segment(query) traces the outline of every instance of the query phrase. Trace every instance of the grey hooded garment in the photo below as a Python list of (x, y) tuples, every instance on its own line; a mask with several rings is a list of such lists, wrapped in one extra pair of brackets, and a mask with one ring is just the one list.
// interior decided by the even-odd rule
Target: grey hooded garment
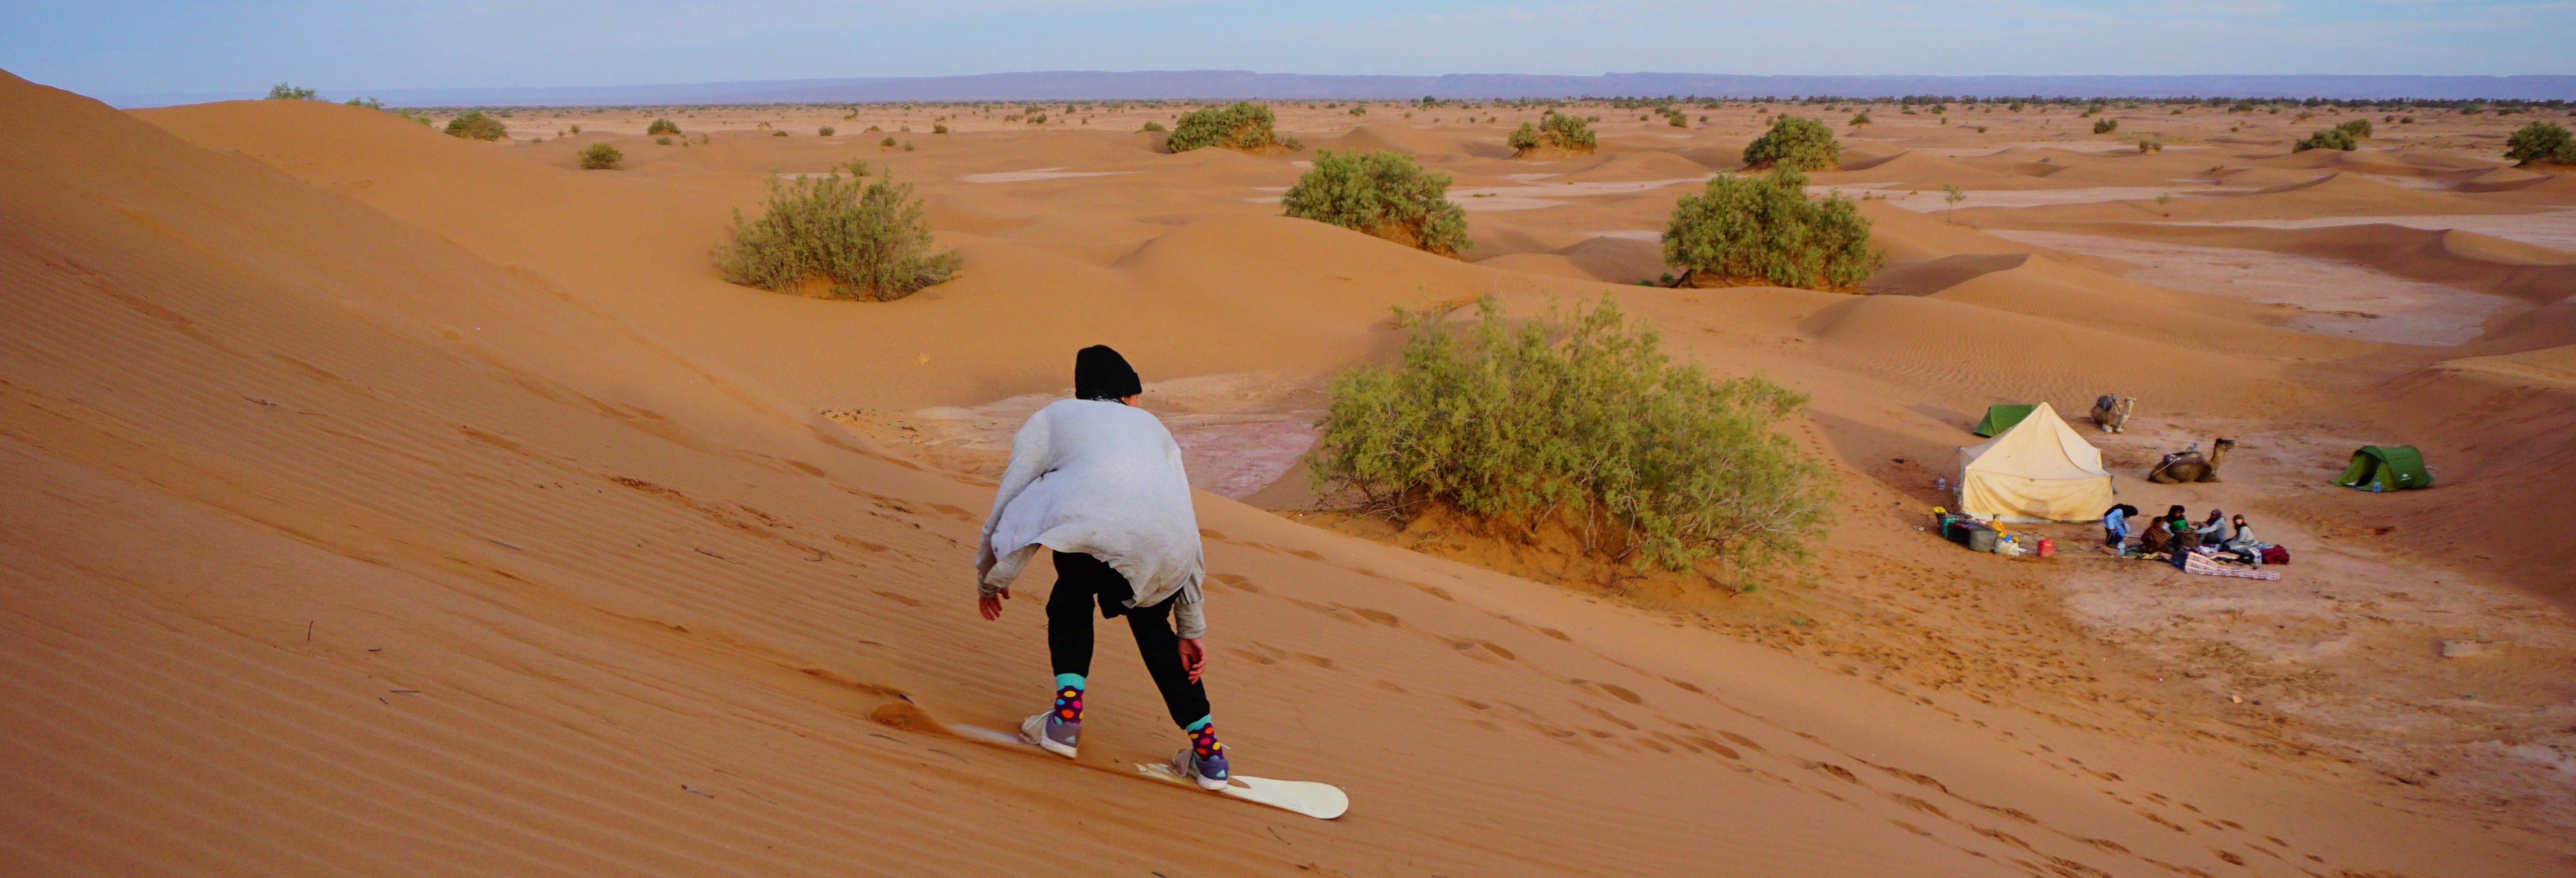
[(1149, 412), (1112, 401), (1063, 399), (1040, 410), (1015, 434), (1011, 455), (976, 555), (981, 594), (1008, 588), (1042, 545), (1054, 551), (1092, 554), (1122, 575), (1135, 593), (1128, 607), (1152, 606), (1178, 593), (1174, 615), (1178, 636), (1198, 639), (1205, 631), (1202, 605), (1203, 553), (1180, 450), (1164, 425)]

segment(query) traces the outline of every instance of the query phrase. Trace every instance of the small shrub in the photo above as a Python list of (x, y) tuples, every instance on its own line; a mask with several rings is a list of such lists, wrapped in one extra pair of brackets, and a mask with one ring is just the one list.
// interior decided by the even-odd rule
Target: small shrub
[(612, 170), (622, 167), (623, 153), (608, 143), (595, 143), (581, 150), (578, 155), (579, 167), (585, 170)]
[(2141, 138), (2138, 142), (2138, 147), (2140, 154), (2149, 153), (2160, 152), (2162, 147), (2161, 143), (2151, 138)]
[(902, 142), (901, 149), (905, 151), (915, 151), (915, 146), (910, 140)]
[(381, 101), (373, 97), (369, 97), (362, 99), (354, 97), (344, 102), (347, 106), (378, 110), (380, 111), (386, 109)]
[(1158, 132), (1166, 130), (1159, 122), (1150, 120), (1145, 122), (1139, 132)]
[(2508, 138), (2505, 157), (2522, 165), (2537, 163), (2551, 163), (2565, 165), (2576, 165), (2576, 136), (2572, 136), (2568, 129), (2548, 121), (2535, 121), (2520, 129)]
[(837, 130), (832, 126), (822, 126), (817, 129), (817, 136), (828, 137), (835, 136)]
[(1726, 174), (1710, 179), (1703, 195), (1680, 197), (1662, 239), (1665, 263), (1686, 269), (1694, 286), (1718, 286), (1757, 283), (1822, 290), (1852, 290), (1883, 265), (1884, 255), (1870, 246), (1870, 221), (1859, 215), (1856, 202), (1840, 195), (1811, 200), (1804, 194), (1805, 174), (1779, 167), (1761, 178)]
[(673, 141), (671, 137), (665, 136), (655, 137), (654, 142), (659, 145), (671, 145)]
[(281, 82), (272, 87), (265, 99), (274, 100), (313, 100), (318, 99), (316, 90), (308, 88), (297, 87)]
[(666, 118), (658, 118), (649, 125), (645, 133), (649, 135), (678, 135), (683, 133), (677, 125)]
[(785, 137), (789, 136), (788, 133), (783, 130), (773, 130), (772, 136), (777, 137)]
[(582, 127), (578, 124), (569, 125), (569, 132), (572, 134), (577, 135), (581, 133)]
[(1368, 112), (1364, 106), (1354, 105), (1349, 109), (1348, 113), (1355, 116), (1364, 115)]
[(486, 115), (478, 110), (469, 110), (448, 122), (444, 129), (445, 134), (467, 139), (486, 141), (494, 141), (504, 138), (507, 133), (505, 125), (497, 119)]
[(2118, 119), (2102, 118), (2096, 120), (2092, 126), (2092, 133), (2097, 134), (2107, 134), (2115, 132), (2119, 125)]
[(1467, 235), (1463, 209), (1445, 197), (1452, 178), (1446, 173), (1424, 169), (1411, 157), (1396, 151), (1336, 152), (1328, 150), (1317, 154), (1312, 167), (1281, 198), (1286, 215), (1337, 225), (1447, 257), (1473, 246)]
[(938, 135), (943, 135), (949, 133), (949, 128), (943, 124), (934, 124), (931, 133)]
[(2346, 132), (2357, 139), (2367, 139), (2371, 137), (2374, 129), (2372, 123), (2366, 119), (2352, 119), (2339, 124), (2335, 128)]
[(1165, 145), (1170, 152), (1177, 153), (1213, 146), (1248, 152), (1266, 151), (1281, 145), (1274, 129), (1275, 117), (1269, 106), (1248, 102), (1237, 102), (1226, 106), (1201, 109), (1180, 117)]
[(1805, 405), (1805, 397), (1758, 377), (1714, 381), (1694, 365), (1672, 362), (1651, 327), (1627, 321), (1609, 298), (1514, 325), (1490, 296), (1479, 303), (1479, 320), (1457, 332), (1441, 326), (1443, 314), (1397, 316), (1414, 330), (1397, 365), (1356, 367), (1335, 377), (1317, 441), (1305, 460), (1318, 491), (1356, 494), (1373, 513), (1404, 523), (1435, 509), (1454, 510), (1496, 534), (1530, 541), (1550, 532), (1566, 533), (1595, 559), (1683, 572), (1713, 560), (1740, 571), (1803, 556), (1830, 521), (1834, 490), (1830, 474), (1775, 427)]
[(1048, 114), (1040, 113), (1027, 118), (1027, 124), (1043, 124), (1047, 122), (1049, 117)]
[(868, 183), (863, 176), (844, 177), (837, 171), (823, 177), (802, 177), (790, 185), (771, 178), (767, 211), (758, 221), (748, 221), (736, 210), (731, 242), (717, 245), (717, 262), (726, 281), (782, 292), (797, 292), (816, 279), (827, 280), (832, 298), (878, 301), (897, 299), (954, 277), (961, 259), (952, 251), (932, 252), (932, 235), (923, 219), (925, 208), (908, 184), (899, 184), (884, 176)]
[(897, 145), (896, 139), (888, 135), (878, 144), (883, 147), (893, 147)]
[(1866, 126), (1873, 123), (1866, 111), (1862, 111), (1853, 116), (1848, 123), (1852, 127)]
[(1524, 122), (1507, 137), (1507, 143), (1516, 150), (1515, 158), (1540, 152), (1587, 154), (1597, 151), (1597, 134), (1590, 130), (1585, 118), (1552, 112), (1544, 114), (1536, 124)]
[(1821, 121), (1804, 117), (1783, 115), (1774, 119), (1768, 131), (1747, 145), (1741, 157), (1749, 167), (1760, 168), (1776, 167), (1800, 172), (1835, 167), (1839, 159), (1839, 145), (1829, 128)]
[(2313, 149), (2333, 149), (2347, 151), (2356, 150), (2359, 144), (2352, 133), (2340, 128), (2330, 128), (2318, 131), (2309, 137), (2297, 141), (2293, 148), (2293, 152), (2305, 151)]

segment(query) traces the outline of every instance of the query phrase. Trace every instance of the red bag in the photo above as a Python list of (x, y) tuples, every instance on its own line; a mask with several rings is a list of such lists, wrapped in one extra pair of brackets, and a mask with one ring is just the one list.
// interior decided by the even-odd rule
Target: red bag
[(2289, 563), (2290, 557), (2286, 547), (2275, 545), (2262, 550), (2261, 555), (2263, 563), (2267, 565), (2280, 565)]

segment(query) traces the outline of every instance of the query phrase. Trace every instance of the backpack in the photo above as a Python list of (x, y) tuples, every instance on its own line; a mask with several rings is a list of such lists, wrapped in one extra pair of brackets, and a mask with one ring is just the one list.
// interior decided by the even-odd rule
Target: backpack
[(2290, 560), (2289, 551), (2284, 547), (2275, 545), (2264, 548), (2261, 552), (2262, 563), (2269, 565), (2277, 565), (2288, 564)]

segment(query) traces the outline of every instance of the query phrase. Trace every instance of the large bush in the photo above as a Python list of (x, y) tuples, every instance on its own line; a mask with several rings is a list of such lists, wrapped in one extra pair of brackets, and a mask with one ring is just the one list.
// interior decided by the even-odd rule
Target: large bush
[(586, 170), (618, 169), (622, 164), (623, 156), (621, 151), (606, 143), (594, 143), (578, 152), (579, 168)]
[(1275, 116), (1268, 106), (1249, 102), (1237, 102), (1226, 106), (1207, 108), (1188, 113), (1179, 119), (1166, 143), (1168, 149), (1175, 153), (1213, 146), (1248, 152), (1268, 151), (1282, 147), (1274, 131)]
[(1281, 198), (1287, 215), (1337, 225), (1442, 255), (1453, 256), (1470, 246), (1463, 209), (1445, 197), (1452, 178), (1446, 173), (1424, 169), (1411, 157), (1396, 151), (1336, 152), (1328, 150), (1318, 153), (1311, 168)]
[(2508, 140), (2505, 158), (2523, 165), (2541, 162), (2576, 166), (2576, 140), (2567, 129), (2551, 122), (2535, 121), (2516, 131)]
[(1805, 195), (1806, 176), (1783, 168), (1760, 177), (1723, 175), (1710, 179), (1703, 195), (1680, 197), (1662, 239), (1665, 262), (1686, 270), (1686, 281), (1696, 286), (1722, 286), (1760, 283), (1821, 290), (1854, 290), (1884, 263), (1884, 255), (1870, 246), (1871, 221), (1859, 215), (1855, 201), (1838, 195), (1812, 200)]
[(2320, 130), (2308, 137), (2294, 143), (2293, 152), (2305, 151), (2313, 149), (2332, 149), (2350, 151), (2358, 149), (2358, 140), (2351, 131), (2341, 128), (2331, 128)]
[(1745, 165), (1755, 168), (1784, 168), (1795, 172), (1835, 168), (1839, 162), (1840, 147), (1829, 127), (1819, 120), (1795, 116), (1784, 115), (1774, 119), (1768, 131), (1747, 145), (1742, 155)]
[(731, 241), (717, 246), (717, 261), (726, 280), (782, 292), (799, 292), (818, 279), (828, 281), (831, 298), (883, 301), (897, 299), (954, 277), (961, 259), (952, 251), (932, 252), (932, 235), (924, 220), (925, 206), (912, 195), (913, 187), (882, 177), (867, 183), (863, 164), (851, 164), (852, 175), (805, 176), (788, 185), (771, 178), (767, 211), (758, 221), (749, 221), (736, 209)]
[(467, 139), (487, 141), (495, 141), (507, 136), (506, 126), (500, 121), (477, 110), (470, 110), (450, 120), (444, 130), (446, 134)]
[(1507, 137), (1507, 144), (1516, 149), (1515, 157), (1547, 152), (1589, 154), (1597, 151), (1597, 134), (1589, 129), (1585, 118), (1549, 111), (1535, 125), (1525, 121)]
[(1773, 426), (1802, 407), (1806, 398), (1757, 377), (1715, 382), (1694, 366), (1670, 362), (1652, 329), (1626, 321), (1610, 299), (1514, 325), (1488, 297), (1475, 324), (1459, 332), (1440, 326), (1439, 313), (1419, 321), (1398, 365), (1357, 367), (1332, 380), (1332, 400), (1307, 461), (1318, 490), (1355, 493), (1374, 512), (1401, 522), (1445, 506), (1527, 539), (1560, 527), (1579, 538), (1584, 549), (1606, 559), (1679, 571), (1713, 560), (1741, 569), (1800, 555), (1829, 521), (1833, 490), (1827, 472)]
[(2367, 118), (2348, 120), (2336, 126), (2337, 129), (2345, 131), (2360, 139), (2367, 139), (2373, 136), (2373, 124)]
[(682, 133), (681, 128), (666, 118), (657, 118), (654, 122), (650, 123), (646, 131), (646, 136), (663, 135), (678, 135)]

